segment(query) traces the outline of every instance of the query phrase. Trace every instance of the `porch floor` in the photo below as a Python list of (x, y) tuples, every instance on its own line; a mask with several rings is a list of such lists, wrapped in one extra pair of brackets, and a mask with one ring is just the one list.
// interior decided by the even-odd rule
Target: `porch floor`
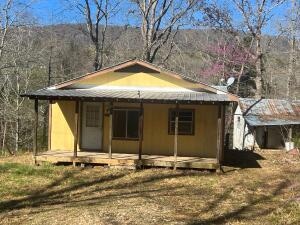
[[(138, 166), (163, 167), (174, 167), (174, 156), (152, 155), (142, 155), (142, 160), (138, 160), (138, 154), (113, 153), (110, 159), (107, 153), (99, 152), (92, 152), (78, 151), (77, 158), (73, 160), (73, 151), (46, 151), (48, 152), (39, 153), (36, 157), (36, 162), (65, 163), (72, 163), (73, 161), (77, 163), (89, 163), (102, 165), (106, 165), (112, 167), (130, 167), (135, 168)], [(208, 169), (218, 169), (219, 165), (216, 158), (185, 157), (178, 156), (176, 166), (178, 168), (185, 168)]]

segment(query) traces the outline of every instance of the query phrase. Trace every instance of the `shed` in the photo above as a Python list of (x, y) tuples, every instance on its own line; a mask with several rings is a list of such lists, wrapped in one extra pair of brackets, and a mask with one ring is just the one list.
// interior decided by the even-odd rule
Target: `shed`
[(285, 142), (291, 137), (293, 128), (298, 128), (300, 124), (300, 101), (292, 101), (276, 99), (263, 99), (239, 98), (239, 104), (234, 115), (233, 147), (235, 149), (252, 149), (257, 148), (280, 149), (285, 147)]

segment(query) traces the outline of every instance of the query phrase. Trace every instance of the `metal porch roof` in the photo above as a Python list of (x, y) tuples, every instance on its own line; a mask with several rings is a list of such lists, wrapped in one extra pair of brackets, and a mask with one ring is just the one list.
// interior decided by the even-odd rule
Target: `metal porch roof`
[(220, 94), (201, 92), (174, 92), (156, 91), (152, 91), (114, 90), (106, 90), (84, 89), (42, 89), (40, 90), (24, 94), (23, 97), (28, 97), (32, 99), (53, 100), (61, 99), (68, 100), (72, 100), (79, 99), (83, 100), (104, 101), (108, 100), (131, 102), (139, 102), (142, 100), (146, 102), (185, 102), (189, 103), (194, 102), (232, 102), (226, 94)]

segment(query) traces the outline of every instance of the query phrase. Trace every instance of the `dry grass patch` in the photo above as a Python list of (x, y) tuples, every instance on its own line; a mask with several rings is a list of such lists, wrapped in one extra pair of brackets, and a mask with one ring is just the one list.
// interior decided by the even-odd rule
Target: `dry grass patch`
[[(256, 162), (247, 167), (245, 161), (254, 160), (250, 157), (239, 158), (240, 162), (233, 161), (228, 167), (224, 167), (225, 173), (221, 174), (197, 171), (191, 171), (160, 169), (152, 169), (133, 171), (99, 168), (74, 168), (70, 166), (60, 166), (44, 165), (38, 167), (28, 164), (31, 157), (27, 155), (0, 159), (0, 223), (5, 224), (134, 224), (274, 224), (300, 224), (300, 160), (292, 158), (284, 153), (259, 152), (254, 158)], [(241, 164), (240, 168), (235, 164)]]

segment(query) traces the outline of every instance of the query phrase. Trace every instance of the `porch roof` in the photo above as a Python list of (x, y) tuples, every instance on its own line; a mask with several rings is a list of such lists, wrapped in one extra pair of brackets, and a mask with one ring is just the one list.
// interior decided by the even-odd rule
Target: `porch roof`
[(158, 91), (140, 90), (142, 91), (134, 90), (110, 90), (76, 89), (43, 89), (21, 95), (23, 97), (29, 97), (30, 99), (53, 100), (76, 100), (99, 101), (109, 101), (132, 102), (137, 102), (170, 103), (178, 102), (187, 103), (215, 102), (220, 102), (227, 103), (235, 101), (226, 94), (219, 94), (203, 92), (187, 91), (178, 91), (180, 92), (172, 91)]

